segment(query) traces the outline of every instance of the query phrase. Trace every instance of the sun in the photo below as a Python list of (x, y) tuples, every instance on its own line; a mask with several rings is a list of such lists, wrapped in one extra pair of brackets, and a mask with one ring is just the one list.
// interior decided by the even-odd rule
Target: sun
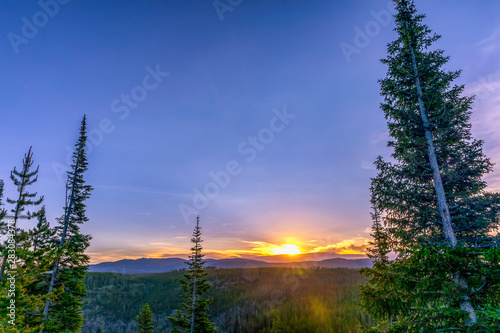
[(302, 252), (298, 246), (297, 245), (289, 244), (283, 244), (285, 245), (277, 246), (277, 247), (273, 249), (273, 254), (276, 255), (284, 255), (282, 254), (288, 255), (292, 255), (301, 254)]

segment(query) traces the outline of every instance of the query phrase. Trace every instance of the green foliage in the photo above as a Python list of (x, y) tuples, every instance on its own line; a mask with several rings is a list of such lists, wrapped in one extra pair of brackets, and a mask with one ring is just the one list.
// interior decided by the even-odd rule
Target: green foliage
[[(0, 210), (0, 230), (4, 230), (3, 228), (5, 227), (5, 223), (3, 220), (6, 214), (6, 210), (2, 208)], [(4, 182), (1, 178), (0, 180), (0, 207), (4, 205), (2, 201), (3, 197), (4, 187)]]
[[(37, 193), (30, 193), (27, 188), (37, 182), (39, 167), (32, 171), (33, 162), (33, 154), (30, 147), (22, 162), (23, 164), (20, 172), (18, 171), (15, 166), (11, 173), (10, 177), (18, 193), (17, 199), (13, 199), (7, 198), (7, 203), (14, 205), (10, 212), (14, 215), (9, 217), (13, 220), (14, 226), (13, 224), (14, 239), (16, 246), (16, 256), (20, 256), (19, 249), (21, 247), (26, 247), (25, 243), (27, 238), (27, 232), (17, 224), (20, 219), (30, 219), (35, 215), (28, 211), (23, 215), (26, 209), (31, 206), (35, 207), (42, 203), (43, 196), (35, 200)], [(5, 269), (7, 254), (7, 249), (4, 244), (1, 248), (3, 260), (2, 266), (0, 274), (0, 278), (3, 278), (3, 274)], [(5, 217), (5, 211), (2, 211), (2, 216)], [(2, 183), (2, 192), (3, 190), (3, 181)]]
[[(36, 255), (42, 252), (36, 253), (33, 244), (29, 231), (22, 227), (19, 223), (21, 219), (30, 219), (36, 217), (40, 219), (45, 219), (45, 209), (32, 213), (25, 210), (29, 207), (35, 207), (42, 203), (43, 197), (36, 199), (37, 193), (29, 193), (29, 186), (34, 184), (37, 180), (38, 168), (32, 169), (34, 162), (31, 147), (23, 160), (22, 171), (18, 171), (15, 167), (11, 173), (11, 179), (16, 187), (18, 194), (17, 199), (7, 199), (7, 202), (13, 205), (10, 218), (13, 223), (9, 228), (10, 240), (14, 240), (15, 248), (7, 248), (7, 243), (2, 247), (3, 259), (0, 286), (2, 293), (0, 301), (0, 326), (6, 326), (5, 331), (14, 332), (20, 331), (25, 332), (36, 332), (40, 330), (41, 316), (41, 309), (43, 308), (44, 296), (33, 292), (31, 286), (35, 285), (44, 271), (44, 267), (38, 266)], [(6, 322), (12, 318), (7, 316), (10, 311), (7, 307), (15, 304), (15, 316), (14, 325)], [(7, 215), (3, 210), (2, 219)], [(3, 193), (3, 181), (1, 185)], [(3, 223), (4, 228), (8, 225)]]
[(42, 314), (44, 305), (48, 297), (48, 283), (49, 275), (47, 272), (51, 270), (56, 257), (57, 250), (55, 245), (54, 238), (55, 231), (50, 226), (46, 218), (45, 205), (36, 215), (38, 221), (36, 226), (28, 232), (28, 246), (24, 248), (25, 254), (20, 267), (25, 273), (20, 281), (17, 281), (23, 288), (30, 299), (31, 306), (23, 308), (26, 313), (26, 324), (30, 327), (39, 327), (42, 323)]
[(141, 310), (140, 315), (136, 316), (136, 323), (139, 330), (136, 332), (141, 333), (152, 333), (154, 330), (153, 314), (150, 309), (149, 304), (148, 306), (147, 302)]
[(188, 264), (189, 268), (188, 272), (184, 275), (185, 279), (180, 281), (181, 283), (183, 303), (181, 303), (182, 310), (176, 310), (174, 315), (167, 318), (172, 322), (173, 326), (172, 333), (194, 332), (199, 333), (204, 333), (215, 332), (216, 329), (211, 322), (208, 315), (208, 307), (212, 300), (205, 296), (211, 287), (206, 278), (207, 274), (202, 266), (206, 263), (203, 259), (204, 255), (201, 253), (202, 249), (201, 228), (199, 225), (199, 217), (197, 217), (197, 222), (193, 232), (193, 237), (191, 241), (194, 245), (191, 249), (192, 253), (189, 258)]
[[(212, 285), (210, 296), (213, 300), (210, 306), (209, 315), (220, 332), (237, 333), (249, 333), (254, 332), (269, 333), (273, 330), (285, 333), (332, 333), (359, 332), (358, 327), (371, 327), (373, 322), (362, 311), (360, 304), (359, 285), (365, 284), (365, 279), (360, 275), (358, 270), (341, 268), (333, 269), (256, 268), (245, 269), (207, 269), (207, 281)], [(105, 330), (109, 333), (134, 333), (134, 318), (140, 310), (140, 306), (147, 301), (155, 315), (155, 326), (158, 332), (169, 332), (173, 324), (164, 318), (173, 312), (182, 300), (179, 281), (184, 278), (185, 270), (158, 274), (125, 275), (113, 273), (88, 273), (86, 279), (88, 304), (83, 308), (86, 320), (82, 332), (94, 332), (99, 330), (101, 323), (105, 321)]]
[(90, 243), (91, 236), (82, 234), (79, 225), (87, 222), (85, 201), (89, 198), (92, 187), (85, 184), (84, 175), (88, 168), (85, 146), (87, 141), (86, 128), (86, 117), (84, 116), (81, 124), (79, 138), (76, 144), (73, 159), (72, 170), (68, 172), (67, 202), (64, 208), (65, 213), (63, 217), (59, 219), (59, 225), (55, 227), (58, 243), (57, 260), (52, 271), (51, 284), (49, 288), (49, 300), (45, 306), (44, 333), (59, 332), (66, 330), (73, 332), (79, 331), (84, 321), (82, 308), (86, 291), (84, 281), (88, 268), (89, 256), (84, 253)]
[[(396, 23), (397, 39), (388, 45), (387, 58), (381, 61), (388, 66), (387, 76), (380, 81), (384, 101), (381, 106), (387, 120), (391, 141), (387, 144), (393, 148), (393, 162), (388, 162), (379, 157), (375, 163), (378, 174), (372, 181), (371, 192), (374, 211), (373, 241), (370, 255), (376, 260), (373, 268), (363, 270), (370, 283), (362, 288), (364, 306), (378, 323), (377, 332), (436, 332), (443, 331), (498, 332), (500, 328), (499, 314), (500, 302), (498, 289), (500, 276), (494, 273), (500, 270), (498, 259), (500, 195), (485, 192), (486, 183), (481, 177), (492, 170), (492, 164), (482, 151), (482, 141), (472, 138), (470, 124), (472, 97), (462, 96), (465, 87), (451, 84), (459, 75), (460, 71), (445, 71), (442, 67), (449, 61), (442, 51), (431, 46), (440, 38), (421, 22), (425, 16), (417, 14), (412, 0), (397, 0)], [(452, 222), (452, 232), (457, 240), (456, 248), (445, 233), (437, 196), (436, 177), (431, 166), (431, 140), (434, 149)], [(472, 304), (478, 317), (477, 323), (473, 325), (464, 307), (465, 302)], [(387, 255), (393, 251), (395, 260), (388, 260)]]
[[(1, 244), (2, 264), (0, 279), (0, 332), (21, 332), (25, 333), (36, 332), (78, 332), (83, 322), (82, 310), (83, 300), (85, 296), (85, 285), (83, 281), (87, 270), (89, 257), (83, 253), (89, 244), (90, 236), (80, 234), (78, 225), (87, 221), (84, 202), (89, 196), (91, 187), (84, 184), (83, 173), (88, 169), (84, 149), (78, 149), (79, 163), (75, 163), (69, 177), (73, 180), (72, 197), (74, 204), (68, 211), (65, 232), (66, 242), (56, 241), (56, 233), (62, 239), (63, 228), (52, 229), (47, 220), (44, 205), (40, 210), (29, 212), (29, 208), (34, 209), (43, 202), (43, 196), (37, 199), (37, 193), (29, 192), (29, 187), (37, 181), (39, 168), (33, 169), (33, 155), (31, 147), (24, 158), (21, 170), (14, 168), (10, 177), (19, 194), (16, 199), (7, 198), (7, 203), (12, 205), (11, 216), (7, 216), (7, 211), (0, 207), (0, 231), (8, 233), (8, 241), (13, 241), (12, 248), (7, 247), (8, 243)], [(84, 116), (77, 145), (81, 148), (86, 145), (86, 120)], [(51, 281), (51, 272), (56, 264), (60, 264), (56, 286), (52, 290), (49, 286)], [(37, 218), (37, 225), (30, 230), (19, 223), (23, 220)], [(48, 301), (53, 302), (49, 317), (44, 321), (44, 309)], [(0, 206), (3, 206), (4, 182), (0, 179)], [(15, 319), (12, 324), (8, 322), (12, 319), (13, 312), (7, 307), (15, 304)], [(13, 223), (7, 223), (6, 217)]]
[[(30, 147), (28, 152), (23, 160), (23, 164), (22, 171), (19, 171), (14, 167), (10, 177), (13, 183), (17, 188), (19, 194), (16, 200), (7, 198), (7, 202), (14, 205), (14, 208), (10, 211), (14, 214), (13, 218), (16, 223), (28, 206), (38, 206), (43, 200), (43, 196), (33, 200), (37, 195), (37, 193), (30, 193), (26, 188), (36, 182), (38, 178), (39, 167), (32, 171), (31, 168), (33, 165), (33, 154)], [(25, 218), (30, 219), (32, 216), (28, 210)]]

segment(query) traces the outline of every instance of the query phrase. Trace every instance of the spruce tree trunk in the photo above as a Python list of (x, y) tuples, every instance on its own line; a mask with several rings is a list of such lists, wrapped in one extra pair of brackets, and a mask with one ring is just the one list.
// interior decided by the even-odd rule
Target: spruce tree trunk
[[(458, 242), (455, 234), (444, 188), (437, 159), (433, 140), (428, 118), (423, 99), (423, 94), (420, 82), (417, 64), (411, 38), (409, 36), (409, 45), (415, 81), (418, 97), (419, 107), (425, 133), (429, 160), (433, 176), (434, 186), (437, 198), (439, 214), (443, 225), (443, 229), (445, 236), (452, 248), (456, 247)], [(467, 313), (469, 317), (468, 325), (471, 326), (477, 322), (477, 316), (473, 307), (469, 299), (468, 295), (464, 295), (465, 300), (460, 303), (461, 309)], [(468, 289), (468, 282), (461, 276), (459, 272), (454, 272), (454, 283), (463, 288)], [(408, 26), (408, 22), (406, 22), (407, 31), (409, 32)]]
[[(60, 249), (64, 245), (67, 231), (69, 223), (69, 218), (71, 210), (73, 204), (74, 196), (76, 181), (76, 176), (80, 160), (80, 155), (82, 147), (80, 147), (78, 157), (75, 165), (72, 184), (71, 193), (68, 205), (65, 213), (65, 217), (64, 226), (60, 242), (58, 246)], [(52, 272), (51, 281), (49, 286), (48, 295), (53, 291), (59, 264), (59, 259), (54, 263), (54, 267)], [(50, 304), (50, 300), (47, 300), (45, 304), (43, 315), (44, 315), (44, 320), (47, 320), (49, 311)]]

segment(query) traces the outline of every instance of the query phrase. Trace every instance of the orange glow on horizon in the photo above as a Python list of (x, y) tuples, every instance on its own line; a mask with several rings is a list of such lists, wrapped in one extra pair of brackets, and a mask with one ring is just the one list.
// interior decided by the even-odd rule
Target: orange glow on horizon
[[(295, 256), (311, 254), (341, 255), (366, 255), (366, 248), (370, 239), (363, 237), (356, 237), (336, 242), (325, 242), (322, 244), (316, 244), (317, 241), (301, 241), (296, 238), (284, 238), (285, 242), (276, 244), (263, 241), (247, 241), (241, 240), (242, 244), (240, 248), (237, 246), (227, 249), (221, 248), (204, 248), (202, 252), (210, 259), (245, 258), (252, 258), (256, 259), (265, 257), (282, 256), (288, 256), (292, 258)], [(142, 251), (124, 252), (126, 251), (94, 252), (87, 253), (91, 256), (91, 264), (109, 261), (116, 261), (124, 259), (155, 258), (169, 258), (173, 257), (182, 258), (186, 258), (190, 254), (189, 250), (181, 247), (159, 246), (154, 249), (146, 245)]]

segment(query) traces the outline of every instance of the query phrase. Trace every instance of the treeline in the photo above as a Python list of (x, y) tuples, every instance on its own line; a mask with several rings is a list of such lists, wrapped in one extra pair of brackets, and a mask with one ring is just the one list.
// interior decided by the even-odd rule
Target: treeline
[[(87, 221), (85, 202), (93, 188), (85, 184), (84, 174), (87, 169), (87, 162), (85, 150), (86, 140), (86, 118), (84, 117), (81, 124), (79, 136), (73, 155), (73, 163), (69, 172), (66, 187), (66, 200), (61, 217), (52, 226), (47, 220), (43, 197), (31, 191), (29, 187), (37, 181), (39, 168), (34, 168), (33, 153), (31, 147), (24, 158), (20, 168), (13, 167), (10, 178), (17, 190), (17, 194), (3, 202), (4, 181), (0, 180), (0, 230), (5, 236), (0, 244), (0, 252), (2, 256), (0, 278), (0, 332), (79, 332), (84, 320), (82, 314), (83, 300), (86, 294), (84, 280), (88, 267), (89, 258), (84, 252), (89, 245), (91, 237), (80, 233), (79, 225)], [(30, 229), (26, 227), (26, 220), (36, 220), (36, 226)], [(11, 209), (3, 208), (5, 204), (10, 205)]]
[[(371, 327), (371, 321), (363, 312), (360, 306), (359, 286), (365, 284), (365, 278), (359, 274), (359, 270), (340, 268), (330, 269), (252, 268), (247, 269), (207, 269), (207, 278), (212, 287), (209, 293), (211, 300), (209, 315), (219, 332), (259, 332), (263, 333), (278, 332), (312, 332), (323, 333), (360, 332), (360, 327)], [(114, 273), (89, 273), (85, 280), (88, 293), (86, 300), (88, 303), (84, 308), (85, 321), (82, 332), (92, 333), (99, 332), (104, 324), (105, 333), (136, 332), (135, 317), (146, 302), (154, 314), (155, 332), (168, 332), (173, 327), (167, 319), (182, 301), (180, 283), (186, 271), (176, 271), (166, 273), (138, 275), (125, 275)]]

